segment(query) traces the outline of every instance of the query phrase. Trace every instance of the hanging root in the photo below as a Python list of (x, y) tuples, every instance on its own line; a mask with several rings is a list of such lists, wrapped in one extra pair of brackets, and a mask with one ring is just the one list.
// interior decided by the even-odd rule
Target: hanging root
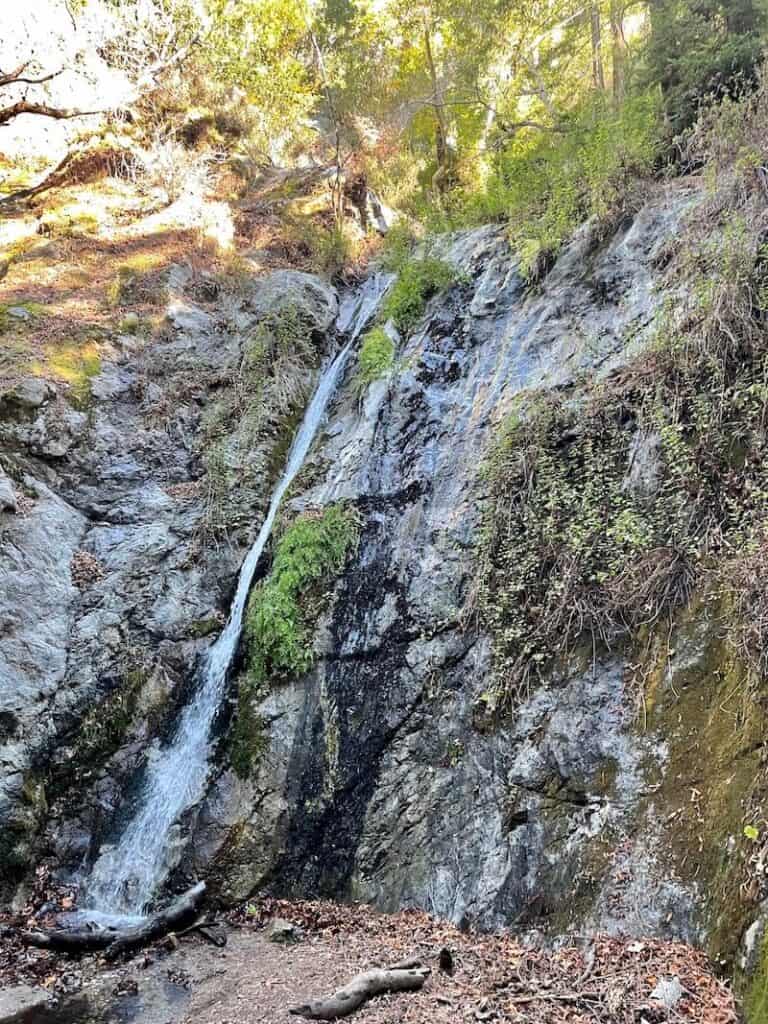
[(173, 901), (168, 907), (149, 916), (139, 924), (130, 927), (97, 929), (89, 926), (79, 929), (58, 929), (47, 931), (22, 931), (19, 936), (26, 945), (66, 952), (79, 953), (105, 948), (108, 959), (113, 959), (123, 952), (144, 945), (153, 939), (166, 934), (192, 917), (204, 897), (206, 889), (205, 881), (199, 883)]
[(291, 1014), (309, 1019), (330, 1021), (352, 1014), (373, 997), (393, 992), (417, 991), (421, 989), (426, 979), (431, 973), (429, 968), (420, 966), (417, 961), (404, 965), (398, 965), (389, 969), (372, 969), (356, 976), (345, 986), (329, 997), (289, 1009)]

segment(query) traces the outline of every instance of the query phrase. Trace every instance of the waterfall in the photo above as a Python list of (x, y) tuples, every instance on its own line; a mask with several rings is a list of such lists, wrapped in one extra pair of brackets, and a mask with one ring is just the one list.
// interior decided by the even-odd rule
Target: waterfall
[(212, 725), (225, 693), (228, 673), (239, 643), (246, 603), (257, 565), (268, 540), (282, 498), (302, 466), (342, 374), (355, 341), (373, 315), (393, 278), (380, 274), (367, 279), (358, 291), (343, 299), (336, 322), (337, 329), (349, 339), (339, 353), (326, 365), (292, 444), (284, 471), (274, 490), (266, 517), (240, 571), (237, 588), (226, 625), (203, 659), (198, 686), (189, 704), (183, 709), (172, 739), (166, 746), (154, 750), (148, 760), (136, 811), (116, 845), (102, 848), (86, 886), (86, 903), (94, 921), (102, 916), (141, 917), (174, 862), (174, 836), (180, 816), (203, 797), (208, 779)]

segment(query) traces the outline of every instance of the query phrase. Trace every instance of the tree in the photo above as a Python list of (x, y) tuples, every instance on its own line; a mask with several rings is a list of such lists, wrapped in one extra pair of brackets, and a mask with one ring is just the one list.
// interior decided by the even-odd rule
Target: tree
[(700, 0), (695, 3), (684, 0), (650, 0), (651, 32), (646, 50), (647, 78), (661, 87), (668, 113), (675, 128), (682, 129), (693, 122), (702, 98), (707, 94), (721, 95), (740, 87), (751, 79), (762, 54), (762, 33), (766, 26), (766, 9), (763, 0)]
[(43, 97), (33, 98), (40, 92), (36, 89), (32, 99), (28, 98), (29, 88), (44, 85), (62, 74), (63, 69), (46, 74), (31, 60), (27, 60), (8, 72), (0, 71), (0, 92), (21, 88), (21, 97), (0, 108), (0, 126), (6, 125), (21, 114), (30, 114), (48, 117), (55, 119), (69, 119), (98, 112), (66, 108), (52, 105)]

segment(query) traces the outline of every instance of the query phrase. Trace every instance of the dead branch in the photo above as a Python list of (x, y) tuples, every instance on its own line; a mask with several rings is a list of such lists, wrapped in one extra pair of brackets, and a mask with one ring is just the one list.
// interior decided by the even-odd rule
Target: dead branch
[(37, 78), (24, 77), (23, 73), (30, 65), (32, 61), (26, 61), (13, 70), (6, 73), (0, 72), (0, 87), (6, 86), (12, 84), (41, 84), (51, 80), (63, 73), (63, 68)]
[(398, 968), (369, 970), (356, 976), (344, 987), (329, 997), (289, 1009), (290, 1014), (310, 1019), (330, 1021), (350, 1015), (356, 1011), (370, 999), (385, 993), (415, 991), (420, 990), (431, 972), (429, 968), (420, 966), (407, 969)]
[(48, 931), (23, 931), (18, 934), (24, 944), (41, 948), (73, 953), (78, 953), (105, 948), (108, 959), (112, 959), (123, 952), (143, 945), (155, 938), (174, 930), (174, 926), (190, 918), (194, 913), (205, 895), (206, 882), (200, 882), (175, 900), (166, 908), (149, 916), (138, 925), (122, 928), (112, 927), (96, 930), (91, 925), (78, 929), (56, 929)]
[(94, 148), (87, 144), (70, 150), (54, 168), (37, 184), (14, 192), (0, 198), (0, 208), (18, 201), (31, 198), (45, 191), (75, 182), (81, 183), (93, 179), (100, 174), (119, 174), (121, 168), (130, 169), (133, 158), (129, 150)]
[(5, 125), (18, 116), (25, 113), (48, 117), (59, 120), (91, 115), (106, 112), (102, 110), (94, 110), (86, 111), (75, 109), (52, 107), (43, 103), (37, 103), (25, 100), (20, 100), (10, 106), (0, 109), (0, 126)]

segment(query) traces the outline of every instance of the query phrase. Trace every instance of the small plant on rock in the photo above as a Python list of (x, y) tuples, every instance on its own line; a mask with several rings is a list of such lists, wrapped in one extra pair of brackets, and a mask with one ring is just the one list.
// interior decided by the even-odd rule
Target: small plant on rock
[(361, 396), (371, 383), (384, 377), (392, 370), (394, 364), (395, 346), (393, 341), (382, 327), (375, 327), (365, 334), (358, 356), (358, 369), (354, 383), (357, 392)]
[(356, 546), (359, 533), (359, 522), (355, 511), (343, 505), (332, 505), (317, 514), (304, 513), (288, 527), (278, 541), (271, 570), (266, 579), (256, 587), (249, 601), (246, 622), (251, 676), (256, 682), (299, 674), (308, 670), (313, 662), (311, 623), (323, 591), (332, 578), (341, 572), (350, 551)]
[(382, 306), (382, 315), (384, 319), (391, 319), (401, 334), (407, 334), (416, 324), (424, 313), (428, 299), (437, 293), (446, 289), (455, 282), (457, 276), (453, 267), (444, 261), (433, 257), (407, 260), (402, 266), (397, 280), (388, 294)]

